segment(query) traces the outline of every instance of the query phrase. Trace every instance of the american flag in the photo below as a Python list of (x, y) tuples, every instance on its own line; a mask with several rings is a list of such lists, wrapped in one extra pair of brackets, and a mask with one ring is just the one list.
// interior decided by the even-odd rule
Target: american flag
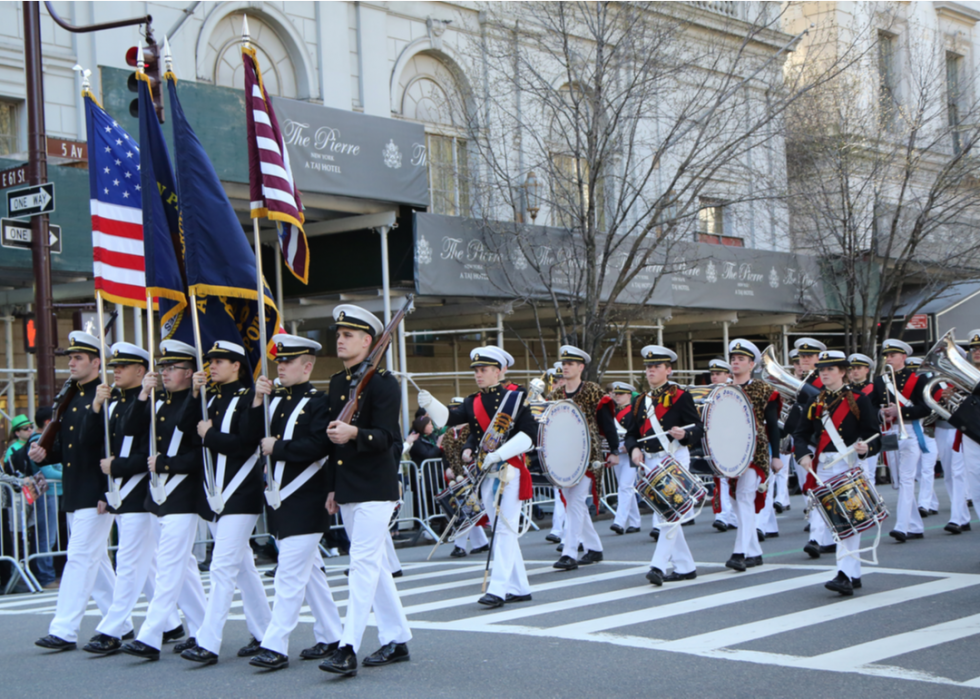
[(120, 125), (99, 106), (90, 92), (84, 92), (86, 104), (90, 185), (90, 202), (92, 226), (95, 289), (104, 299), (117, 303), (145, 308), (146, 303), (140, 173), (140, 155), (138, 145)]
[(267, 217), (277, 223), (280, 248), (287, 266), (297, 279), (306, 284), (308, 280), (309, 262), (308, 242), (303, 228), (304, 218), (300, 196), (292, 177), (288, 156), (272, 106), (263, 84), (254, 49), (244, 46), (242, 50), (245, 76), (246, 110), (248, 137), (251, 218)]

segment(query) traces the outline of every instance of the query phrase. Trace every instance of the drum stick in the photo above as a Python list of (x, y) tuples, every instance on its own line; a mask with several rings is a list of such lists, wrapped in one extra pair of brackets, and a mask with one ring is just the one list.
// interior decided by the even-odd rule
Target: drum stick
[[(669, 435), (669, 432), (658, 432), (651, 435), (637, 440), (638, 442), (642, 442), (658, 438), (662, 435)], [(681, 426), (681, 429), (687, 430), (693, 428), (697, 425), (693, 423), (692, 424)]]
[(864, 444), (866, 445), (879, 438), (880, 434), (876, 433), (871, 437), (866, 440), (860, 440), (854, 444), (844, 452), (842, 453), (835, 459), (826, 465), (825, 468), (829, 468), (840, 461), (848, 457), (850, 454), (855, 452), (855, 447), (859, 444)]
[(439, 538), (436, 542), (425, 561), (429, 561), (434, 553), (443, 542), (447, 535), (451, 530), (453, 525), (458, 517), (458, 512), (449, 521)]

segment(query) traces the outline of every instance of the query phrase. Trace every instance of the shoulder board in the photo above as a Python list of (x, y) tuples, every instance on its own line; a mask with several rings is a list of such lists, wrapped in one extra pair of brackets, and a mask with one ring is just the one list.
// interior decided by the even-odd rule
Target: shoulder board
[(237, 391), (235, 395), (242, 395), (246, 394), (249, 390), (248, 388), (242, 388)]
[(346, 370), (343, 369), (333, 374), (331, 378), (337, 377), (346, 374)]
[(384, 368), (379, 367), (376, 371), (377, 376), (378, 375), (385, 375), (388, 371)]
[(315, 387), (311, 387), (306, 393), (305, 395), (313, 395), (317, 393), (318, 392), (316, 388)]

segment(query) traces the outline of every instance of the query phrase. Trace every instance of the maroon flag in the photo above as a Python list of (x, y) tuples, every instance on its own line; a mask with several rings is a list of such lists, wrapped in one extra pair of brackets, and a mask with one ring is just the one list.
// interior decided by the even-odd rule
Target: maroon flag
[(287, 267), (304, 284), (308, 283), (309, 263), (309, 248), (303, 227), (304, 219), (299, 192), (295, 185), (290, 168), (288, 155), (271, 102), (263, 84), (254, 49), (243, 45), (242, 52), (245, 74), (246, 110), (248, 134), (249, 168), (251, 215), (252, 219), (266, 217), (277, 223), (279, 243)]

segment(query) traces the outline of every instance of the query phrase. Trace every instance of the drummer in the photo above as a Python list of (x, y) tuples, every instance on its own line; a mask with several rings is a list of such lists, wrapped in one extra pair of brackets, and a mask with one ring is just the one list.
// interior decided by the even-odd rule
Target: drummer
[[(844, 352), (833, 350), (820, 353), (817, 366), (824, 389), (810, 405), (804, 419), (800, 421), (795, 434), (795, 454), (802, 467), (808, 470), (808, 487), (815, 487), (818, 483), (813, 474), (814, 466), (820, 482), (854, 468), (855, 462), (874, 456), (879, 448), (879, 440), (863, 443), (878, 433), (877, 412), (867, 396), (845, 384), (849, 362)], [(837, 552), (837, 576), (825, 584), (826, 588), (845, 596), (853, 596), (853, 590), (861, 587), (861, 571), (859, 553), (861, 535), (854, 535), (840, 541)], [(838, 460), (841, 452), (852, 451), (848, 457)]]
[[(862, 353), (854, 353), (848, 356), (849, 365), (847, 382), (852, 390), (869, 397), (877, 411), (878, 407), (875, 403), (874, 383), (869, 378), (871, 370), (876, 364), (874, 359)], [(867, 457), (863, 461), (866, 476), (870, 484), (875, 484), (878, 461), (878, 457)]]
[[(734, 504), (731, 497), (727, 478), (720, 478), (720, 487), (715, 489), (712, 501), (712, 507), (715, 517), (712, 527), (721, 532), (737, 529), (737, 521), (734, 510)], [(709, 363), (710, 384), (714, 385), (730, 383), (732, 379), (731, 364), (721, 359), (712, 359)]]
[(726, 563), (727, 567), (739, 572), (763, 564), (760, 542), (756, 532), (756, 518), (766, 501), (765, 484), (770, 475), (770, 469), (777, 473), (782, 467), (781, 459), (769, 456), (779, 453), (780, 430), (778, 425), (780, 413), (780, 395), (762, 380), (752, 378), (752, 373), (756, 365), (761, 359), (761, 353), (755, 344), (742, 337), (729, 342), (729, 352), (734, 384), (742, 388), (752, 405), (756, 426), (756, 448), (751, 465), (738, 478), (732, 479), (736, 505), (735, 509), (739, 528), (732, 556)]
[[(641, 520), (634, 486), (636, 479), (636, 470), (623, 443), (621, 443), (618, 456), (619, 461), (614, 467), (618, 485), (617, 498), (617, 509), (614, 522), (609, 528), (618, 535), (640, 532)], [(626, 382), (616, 381), (610, 387), (616, 407), (615, 417), (617, 424), (617, 431), (622, 439), (629, 427), (632, 399), (636, 389)]]
[[(626, 447), (635, 466), (647, 469), (655, 469), (670, 455), (686, 468), (690, 465), (689, 445), (700, 439), (702, 430), (699, 416), (691, 395), (669, 379), (677, 354), (663, 346), (647, 345), (641, 351), (650, 390), (636, 399), (632, 407), (632, 415), (625, 439)], [(680, 523), (662, 523), (662, 535), (658, 538), (650, 569), (645, 577), (652, 585), (660, 586), (665, 582), (695, 579), (697, 575), (695, 563), (688, 546)], [(673, 570), (669, 575), (665, 572), (672, 563)]]
[[(448, 428), (444, 434), (442, 440), (443, 453), (448, 466), (445, 473), (446, 482), (450, 483), (457, 478), (468, 476), (467, 470), (462, 461), (462, 453), (466, 446), (469, 435), (469, 428), (468, 423)], [(462, 558), (468, 555), (467, 549), (472, 546), (470, 553), (477, 554), (489, 551), (489, 543), (483, 528), (482, 522), (478, 522), (476, 526), (472, 527), (467, 533), (455, 540), (455, 546), (450, 556), (454, 558)], [(465, 397), (453, 397), (447, 407), (451, 410), (463, 406)]]

